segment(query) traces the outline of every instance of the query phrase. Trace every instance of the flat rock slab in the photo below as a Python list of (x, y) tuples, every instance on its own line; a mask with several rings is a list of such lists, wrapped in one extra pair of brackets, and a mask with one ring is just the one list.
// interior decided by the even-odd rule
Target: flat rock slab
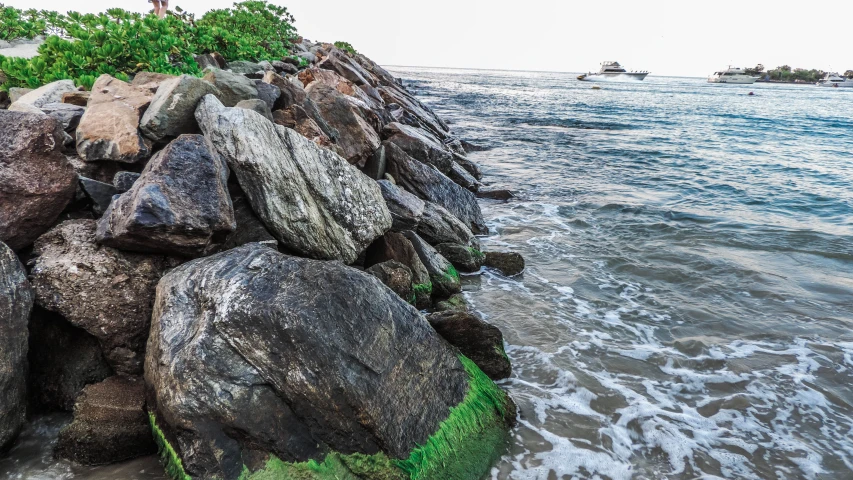
[(33, 305), (34, 296), (26, 276), (26, 271), (13, 251), (0, 241), (0, 451), (4, 451), (18, 435), (26, 419), (27, 401), (27, 383), (28, 321)]
[(292, 130), (273, 124), (256, 112), (244, 109), (224, 107), (214, 96), (208, 95), (200, 103), (196, 115), (206, 139), (217, 153), (227, 160), (254, 210), (268, 228), (285, 247), (310, 257), (321, 259), (337, 259), (351, 264), (367, 246), (391, 227), (392, 221), (378, 186), (336, 154), (321, 148)]
[(80, 122), (76, 131), (76, 139), (77, 151), (81, 158), (88, 161), (109, 160), (133, 163), (150, 157), (151, 141), (143, 137), (138, 128), (142, 115), (151, 102), (153, 92), (143, 86), (134, 86), (108, 75), (101, 75), (93, 86), (87, 109)]
[(75, 403), (73, 422), (60, 431), (58, 442), (54, 453), (56, 457), (66, 459), (82, 465), (99, 465), (115, 463), (138, 457), (155, 453), (156, 449), (145, 407), (144, 381), (138, 377), (113, 376), (100, 383), (86, 386)]
[(150, 322), (151, 306), (156, 285), (165, 270), (176, 264), (163, 256), (134, 254), (98, 245), (95, 240), (95, 220), (71, 220), (62, 223), (45, 234), (36, 241), (33, 252), (36, 257), (30, 278), (36, 293), (37, 304), (43, 308), (61, 314), (72, 324), (85, 330), (99, 340), (108, 362), (118, 373), (141, 374), (144, 348)]
[(55, 119), (42, 115), (0, 110), (0, 190), (0, 240), (17, 250), (27, 246), (51, 226), (74, 196), (77, 185), (77, 173), (61, 152), (64, 134), (61, 126)]
[(201, 135), (181, 135), (152, 158), (130, 190), (120, 195), (98, 222), (97, 238), (99, 243), (124, 250), (186, 256), (199, 256), (214, 251), (224, 243), (226, 238), (236, 227), (233, 209), (227, 186), (229, 171), (223, 159), (211, 152)]

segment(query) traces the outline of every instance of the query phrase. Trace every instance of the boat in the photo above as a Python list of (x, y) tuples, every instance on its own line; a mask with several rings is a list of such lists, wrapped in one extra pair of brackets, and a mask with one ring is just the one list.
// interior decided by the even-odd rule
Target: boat
[(726, 70), (717, 72), (708, 77), (708, 83), (746, 84), (754, 84), (760, 77), (748, 75), (743, 69), (737, 68), (732, 68), (730, 65)]
[(827, 73), (825, 77), (817, 82), (816, 85), (824, 87), (833, 87), (837, 88), (842, 87), (853, 87), (853, 80), (842, 76), (837, 73)]
[(607, 61), (602, 63), (599, 72), (595, 73), (590, 72), (590, 73), (579, 75), (576, 79), (583, 81), (593, 81), (607, 79), (630, 79), (638, 81), (642, 81), (650, 73), (647, 71), (628, 71), (617, 62), (613, 61)]

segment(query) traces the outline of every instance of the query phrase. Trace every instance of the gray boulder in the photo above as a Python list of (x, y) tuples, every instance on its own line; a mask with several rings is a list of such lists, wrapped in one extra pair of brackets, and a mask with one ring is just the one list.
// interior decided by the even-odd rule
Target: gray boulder
[(513, 252), (486, 252), (486, 254), (484, 265), (498, 270), (507, 276), (514, 276), (522, 273), (525, 268), (525, 260), (520, 254)]
[(478, 272), (485, 262), (485, 256), (480, 250), (473, 247), (462, 245), (455, 243), (440, 243), (435, 246), (436, 250), (459, 270), (465, 272)]
[(424, 214), (426, 202), (398, 187), (387, 180), (379, 180), (377, 183), (379, 184), (382, 194), (393, 220), (392, 227), (396, 231), (409, 230), (416, 230), (418, 227)]
[(202, 96), (209, 94), (220, 96), (221, 92), (209, 82), (190, 75), (182, 75), (163, 82), (152, 99), (151, 104), (145, 112), (141, 119), (140, 128), (145, 136), (155, 141), (159, 141), (166, 137), (176, 137), (182, 134), (195, 133), (199, 130), (194, 115), (195, 109)]
[(258, 91), (253, 81), (241, 75), (224, 70), (216, 69), (206, 69), (203, 79), (212, 84), (218, 89), (220, 93), (217, 98), (226, 106), (232, 107), (242, 100), (246, 100), (258, 98)]
[(27, 405), (26, 373), (27, 369), (28, 333), (27, 326), (33, 303), (33, 293), (27, 280), (26, 271), (13, 251), (0, 241), (0, 451), (4, 451), (16, 438), (25, 422)]
[(125, 171), (116, 172), (113, 178), (113, 186), (117, 189), (119, 193), (123, 193), (131, 189), (134, 183), (139, 179), (141, 175), (140, 173)]
[(420, 260), (425, 267), (429, 275), (432, 285), (434, 294), (439, 297), (445, 298), (457, 293), (461, 292), (461, 280), (456, 268), (435, 249), (415, 233), (411, 231), (407, 231), (402, 233), (411, 243)]
[(181, 135), (153, 157), (131, 189), (117, 198), (98, 223), (97, 238), (99, 243), (124, 250), (192, 256), (204, 255), (216, 250), (236, 227), (232, 205), (227, 186), (229, 171), (224, 159), (210, 151), (202, 135)]
[(92, 211), (97, 216), (101, 216), (106, 212), (110, 205), (114, 196), (121, 192), (111, 184), (94, 180), (84, 177), (79, 177), (80, 183), (80, 188), (85, 196), (92, 203)]
[(216, 52), (207, 54), (197, 55), (194, 57), (199, 66), (200, 69), (205, 70), (209, 67), (222, 69), (226, 68), (227, 63), (222, 55)]
[(360, 107), (352, 97), (343, 94), (334, 88), (320, 81), (315, 81), (306, 88), (309, 97), (317, 106), (322, 117), (333, 130), (336, 143), (342, 150), (346, 159), (359, 167), (363, 167), (367, 161), (381, 144), (381, 139), (374, 128), (363, 115)]
[(396, 180), (397, 184), (420, 198), (442, 206), (464, 223), (474, 234), (483, 234), (488, 233), (488, 229), (483, 218), (479, 205), (474, 194), (458, 185), (433, 167), (420, 162), (414, 159), (394, 143), (386, 142), (386, 157), (388, 165), (387, 171)]
[(259, 99), (255, 99), (251, 100), (245, 100), (238, 102), (235, 106), (235, 108), (242, 108), (255, 111), (263, 116), (272, 123), (273, 121), (273, 116), (268, 104), (264, 101)]
[(232, 72), (236, 74), (245, 75), (249, 75), (265, 71), (264, 66), (258, 63), (246, 61), (232, 61), (227, 63), (226, 68)]
[(292, 130), (274, 124), (251, 110), (226, 108), (215, 97), (208, 95), (201, 101), (196, 115), (207, 140), (218, 154), (227, 160), (254, 210), (269, 229), (284, 246), (305, 255), (321, 259), (339, 259), (347, 263), (355, 261), (361, 251), (391, 227), (392, 221), (378, 186), (336, 154), (321, 148)]
[(474, 361), (491, 379), (496, 380), (507, 378), (511, 375), (511, 364), (504, 350), (503, 337), (501, 331), (496, 327), (465, 311), (451, 310), (431, 314), (426, 317), (429, 322), (440, 335), (452, 345), (458, 348), (462, 354)]
[(13, 104), (18, 103), (27, 104), (40, 109), (45, 105), (53, 103), (61, 103), (63, 94), (69, 92), (78, 91), (73, 80), (60, 80), (48, 84), (26, 93), (17, 98), (12, 99)]
[(383, 135), (387, 142), (393, 143), (414, 159), (427, 164), (435, 166), (438, 170), (445, 174), (449, 174), (453, 164), (453, 154), (445, 148), (442, 142), (424, 130), (398, 123), (390, 123), (383, 131)]
[(443, 243), (451, 243), (473, 248), (479, 250), (480, 242), (470, 229), (459, 219), (444, 208), (431, 202), (425, 202), (424, 210), (415, 231), (431, 245), (435, 245)]
[[(417, 311), (368, 274), (336, 263), (286, 256), (256, 243), (184, 264), (163, 277), (158, 289), (146, 362), (145, 378), (157, 424), (183, 463), (178, 474), (198, 479), (238, 479), (246, 469), (261, 478), (299, 478), (300, 467), (292, 463), (315, 459), (335, 463), (341, 478), (402, 478), (402, 472), (387, 458), (403, 460), (435, 433), (454, 407), (476, 409), (478, 422), (461, 422), (448, 438), (450, 449), (430, 464), (415, 462), (410, 467), (421, 478), (455, 478), (452, 472), (463, 464), (470, 468), (474, 449), (481, 453), (469, 474), (478, 478), (488, 472), (492, 456), (503, 448), (507, 418), (514, 411), (508, 398), (478, 370), (464, 361), (439, 337)], [(388, 457), (366, 457), (365, 471), (340, 459), (342, 453), (384, 454)], [(263, 469), (271, 455), (275, 470)], [(476, 377), (477, 389), (467, 387)]]
[(101, 465), (115, 463), (155, 453), (156, 449), (145, 407), (144, 383), (140, 377), (114, 376), (99, 383), (85, 387), (75, 403), (73, 421), (60, 431), (54, 455), (83, 465)]
[(157, 282), (165, 270), (177, 264), (164, 257), (128, 253), (97, 245), (95, 238), (95, 222), (91, 220), (71, 220), (62, 223), (39, 238), (34, 245), (34, 265), (29, 277), (36, 294), (36, 302), (40, 307), (60, 314), (72, 324), (97, 338), (110, 365), (118, 373), (141, 374), (144, 348), (150, 322), (152, 300)]
[(29, 245), (53, 224), (63, 210), (74, 197), (77, 185), (77, 173), (61, 152), (64, 133), (56, 120), (47, 116), (0, 110), (0, 240), (13, 249), (18, 250)]
[(386, 104), (398, 104), (410, 114), (418, 119), (423, 127), (438, 138), (442, 139), (448, 136), (449, 129), (445, 123), (430, 109), (421, 103), (418, 99), (401, 87), (394, 84), (387, 84), (376, 88)]
[(49, 103), (42, 106), (40, 110), (47, 115), (57, 120), (65, 132), (69, 133), (73, 133), (76, 129), (86, 109), (83, 107), (66, 103)]
[(253, 81), (258, 92), (258, 98), (264, 102), (271, 111), (274, 108), (281, 94), (281, 90), (278, 86), (268, 83), (261, 79), (257, 79)]
[(72, 325), (59, 314), (36, 307), (31, 316), (29, 327), (29, 398), (37, 411), (72, 411), (75, 400), (86, 385), (99, 382), (112, 375), (112, 370), (104, 357), (97, 339), (85, 331)]
[(399, 262), (393, 260), (390, 260), (370, 266), (366, 271), (377, 278), (384, 284), (397, 294), (401, 298), (409, 302), (414, 304), (412, 273), (408, 267)]
[(21, 98), (31, 92), (35, 90), (33, 89), (18, 87), (13, 87), (9, 89), (9, 99), (11, 103), (14, 103)]

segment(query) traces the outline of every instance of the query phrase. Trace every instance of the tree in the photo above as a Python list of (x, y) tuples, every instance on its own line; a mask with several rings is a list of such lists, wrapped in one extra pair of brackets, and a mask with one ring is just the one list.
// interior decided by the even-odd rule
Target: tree
[(844, 74), (845, 77), (851, 79), (853, 79), (853, 70), (847, 70)]
[(764, 71), (765, 67), (761, 64), (760, 63), (755, 66), (756, 67), (750, 68), (746, 68), (745, 71), (746, 74), (752, 76), (760, 76)]

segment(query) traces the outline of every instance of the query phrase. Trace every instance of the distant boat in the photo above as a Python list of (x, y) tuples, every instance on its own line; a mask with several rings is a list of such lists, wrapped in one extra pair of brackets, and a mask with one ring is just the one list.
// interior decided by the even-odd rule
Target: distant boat
[(708, 77), (708, 83), (746, 84), (753, 84), (761, 77), (756, 77), (749, 75), (742, 69), (729, 66), (727, 70), (716, 72), (712, 75)]
[(593, 81), (605, 79), (616, 79), (621, 78), (642, 81), (649, 73), (648, 71), (630, 72), (623, 68), (618, 62), (612, 61), (606, 61), (601, 64), (601, 67), (598, 73), (592, 73), (592, 72), (578, 76), (577, 79), (583, 81)]
[(816, 85), (824, 87), (853, 87), (853, 79), (849, 79), (839, 75), (838, 73), (828, 73), (825, 77), (817, 82)]

